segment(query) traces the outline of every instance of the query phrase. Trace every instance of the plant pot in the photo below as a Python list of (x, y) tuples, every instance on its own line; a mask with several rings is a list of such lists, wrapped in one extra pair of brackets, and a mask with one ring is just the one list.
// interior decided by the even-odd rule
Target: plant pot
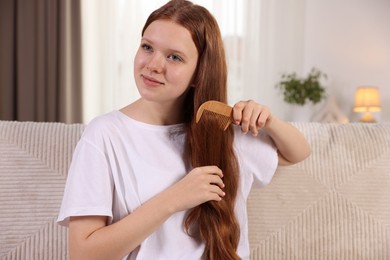
[(310, 122), (313, 115), (317, 109), (318, 105), (315, 105), (311, 103), (308, 103), (304, 105), (291, 105), (290, 121), (293, 122)]

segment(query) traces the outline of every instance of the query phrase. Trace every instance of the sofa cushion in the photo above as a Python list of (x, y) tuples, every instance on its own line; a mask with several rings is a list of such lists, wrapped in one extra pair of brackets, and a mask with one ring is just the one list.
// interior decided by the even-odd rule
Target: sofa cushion
[(12, 122), (0, 121), (0, 259), (67, 259), (67, 230), (57, 225), (56, 221), (62, 197), (68, 167), (74, 147), (80, 136), (84, 126), (79, 124), (69, 125), (57, 123)]
[(307, 160), (292, 166), (279, 168), (271, 184), (264, 189), (252, 191), (248, 204), (250, 227), (250, 237), (253, 259), (275, 260), (286, 259), (390, 259), (390, 124), (364, 124), (356, 123), (343, 125), (314, 123), (296, 123), (295, 125), (304, 133), (312, 147), (312, 154)]
[[(268, 186), (259, 190), (253, 190), (248, 200), (249, 228), (252, 259), (276, 260), (287, 259), (390, 259), (390, 123), (368, 124), (357, 123), (344, 125), (317, 123), (294, 123), (306, 136), (312, 147), (312, 155), (305, 161), (292, 166), (278, 168), (274, 178)], [(68, 168), (74, 148), (84, 128), (81, 124), (44, 123), (0, 121), (0, 259), (14, 260), (19, 259), (68, 259), (67, 250), (67, 230), (57, 225), (56, 220), (61, 201)]]

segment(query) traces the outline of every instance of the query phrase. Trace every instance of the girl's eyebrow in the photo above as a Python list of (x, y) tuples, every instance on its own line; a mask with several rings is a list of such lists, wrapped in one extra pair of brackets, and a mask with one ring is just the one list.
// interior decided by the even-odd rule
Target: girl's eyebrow
[[(177, 54), (183, 58), (187, 58), (187, 55), (182, 51), (176, 49), (168, 48), (164, 48), (165, 51), (171, 52)], [(143, 37), (141, 38), (141, 42), (145, 42), (152, 45), (155, 45), (154, 41), (147, 38)]]

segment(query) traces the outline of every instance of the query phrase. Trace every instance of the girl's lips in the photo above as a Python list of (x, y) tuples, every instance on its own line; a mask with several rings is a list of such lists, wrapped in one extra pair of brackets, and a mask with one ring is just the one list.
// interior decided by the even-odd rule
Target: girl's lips
[(145, 75), (141, 75), (144, 83), (149, 86), (156, 86), (163, 85), (163, 83), (157, 80), (152, 77), (147, 76)]

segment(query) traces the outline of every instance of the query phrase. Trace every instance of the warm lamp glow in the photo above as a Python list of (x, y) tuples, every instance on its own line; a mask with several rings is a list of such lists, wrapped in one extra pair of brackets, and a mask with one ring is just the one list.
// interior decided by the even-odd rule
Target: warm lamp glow
[(360, 121), (365, 122), (375, 122), (375, 120), (373, 116), (370, 112), (377, 112), (381, 111), (380, 97), (379, 88), (375, 87), (358, 87), (355, 93), (355, 97), (354, 112), (365, 112)]

